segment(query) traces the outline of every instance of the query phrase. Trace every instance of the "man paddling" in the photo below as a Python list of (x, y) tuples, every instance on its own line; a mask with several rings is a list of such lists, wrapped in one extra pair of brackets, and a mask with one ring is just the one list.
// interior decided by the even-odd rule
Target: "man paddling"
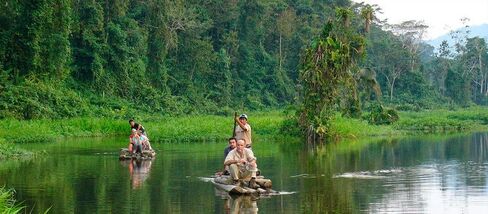
[(129, 123), (131, 127), (131, 129), (134, 129), (147, 137), (147, 133), (146, 133), (144, 128), (141, 124), (137, 123), (132, 119), (131, 120), (130, 118)]
[(251, 150), (245, 147), (246, 143), (243, 139), (237, 141), (237, 146), (234, 150), (230, 151), (225, 160), (224, 163), (225, 166), (229, 166), (229, 170), (234, 184), (239, 184), (239, 180), (242, 180), (250, 178), (249, 187), (254, 188), (258, 187), (255, 180), (256, 178), (257, 167), (256, 158)]
[(247, 148), (251, 148), (252, 141), (251, 138), (251, 127), (247, 120), (248, 120), (248, 116), (246, 114), (242, 114), (238, 117), (235, 117), (235, 121), (238, 125), (235, 130), (235, 138), (238, 140), (244, 139), (246, 143), (245, 147)]

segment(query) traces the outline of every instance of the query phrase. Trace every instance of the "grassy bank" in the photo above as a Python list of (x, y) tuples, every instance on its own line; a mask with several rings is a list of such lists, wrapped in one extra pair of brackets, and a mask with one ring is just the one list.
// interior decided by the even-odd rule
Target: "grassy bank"
[(457, 132), (480, 131), (484, 131), (488, 130), (488, 108), (480, 107), (465, 108), (467, 109), (449, 110), (442, 109), (434, 110), (426, 110), (418, 112), (399, 112), (400, 120), (391, 125), (372, 125), (363, 120), (346, 118), (337, 115), (331, 127), (332, 135), (343, 138), (372, 137), (377, 136), (396, 136), (409, 135), (423, 133), (448, 133)]
[(429, 110), (418, 112), (400, 112), (400, 120), (394, 126), (397, 130), (401, 130), (418, 132), (418, 131), (431, 133), (434, 132), (469, 131), (482, 130), (487, 130), (488, 120), (488, 108), (484, 107), (471, 107), (471, 108), (452, 110), (445, 110), (441, 109), (437, 110)]
[[(331, 133), (338, 138), (355, 138), (377, 136), (393, 136), (423, 133), (454, 132), (465, 131), (488, 130), (488, 108), (475, 107), (466, 109), (454, 110), (436, 110), (416, 112), (400, 112), (400, 120), (392, 125), (372, 125), (363, 120), (358, 119), (344, 118), (339, 115), (335, 117), (331, 127)], [(62, 120), (29, 120), (25, 121), (13, 120), (1, 120), (5, 128), (0, 130), (0, 142), (26, 143), (31, 142), (50, 142), (63, 137), (113, 136), (117, 135), (124, 136), (129, 134), (129, 126), (127, 120), (101, 118), (75, 118)], [(166, 117), (154, 115), (135, 120), (145, 126), (152, 141), (157, 142), (186, 141), (197, 141), (220, 140), (228, 138), (232, 134), (233, 124), (232, 115), (225, 116), (205, 115), (196, 115), (180, 117)], [(254, 136), (263, 136), (283, 135), (287, 133), (280, 133), (280, 129), (286, 116), (282, 111), (271, 111), (267, 112), (249, 112), (249, 122), (252, 126)]]
[(0, 130), (0, 135), (6, 142), (20, 143), (43, 142), (50, 142), (55, 140), (60, 137), (71, 137), (98, 136), (119, 134), (127, 129), (127, 122), (119, 120), (94, 118), (73, 118), (75, 119), (55, 120), (13, 120), (13, 119), (1, 121), (5, 128)]
[(403, 133), (399, 130), (396, 130), (393, 126), (389, 125), (370, 125), (367, 121), (359, 119), (347, 118), (341, 117), (340, 115), (336, 115), (333, 122), (331, 126), (331, 135), (337, 138), (341, 138), (352, 139), (362, 137), (390, 136), (396, 135), (400, 135)]
[[(18, 143), (43, 142), (52, 142), (62, 137), (114, 136), (117, 135), (122, 136), (129, 135), (130, 131), (128, 120), (122, 120), (102, 118), (72, 118), (74, 119), (56, 120), (27, 120), (23, 121), (15, 120), (2, 120), (1, 122), (5, 128), (0, 130), (0, 141)], [(226, 116), (204, 115), (191, 115), (193, 116), (175, 117), (171, 117), (153, 116), (135, 120), (144, 125), (152, 141), (156, 142), (179, 141), (203, 141), (215, 139), (225, 139), (231, 136), (234, 124), (233, 119), (233, 115)], [(280, 125), (284, 118), (284, 114), (278, 111), (254, 113), (249, 114), (249, 121), (253, 129), (253, 134), (258, 135), (272, 135), (278, 133)]]

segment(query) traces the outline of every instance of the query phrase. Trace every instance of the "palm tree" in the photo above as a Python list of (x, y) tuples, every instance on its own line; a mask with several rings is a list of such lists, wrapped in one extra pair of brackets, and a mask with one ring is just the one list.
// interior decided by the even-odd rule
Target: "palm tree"
[(364, 20), (365, 24), (364, 26), (365, 28), (365, 33), (369, 33), (370, 29), (371, 23), (374, 17), (374, 9), (369, 5), (367, 5), (361, 9), (361, 16)]

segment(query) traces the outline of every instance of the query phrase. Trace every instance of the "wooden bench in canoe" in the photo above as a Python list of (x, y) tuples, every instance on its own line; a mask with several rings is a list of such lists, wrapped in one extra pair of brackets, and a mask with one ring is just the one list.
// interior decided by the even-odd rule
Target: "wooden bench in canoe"
[(259, 188), (254, 189), (250, 187), (249, 186), (249, 179), (244, 180), (237, 185), (232, 184), (232, 180), (230, 176), (228, 175), (217, 175), (211, 182), (218, 188), (226, 192), (234, 194), (264, 194), (269, 193), (274, 191), (272, 189), (271, 191), (272, 183), (270, 179), (266, 179), (262, 176), (257, 176), (256, 180), (256, 184), (258, 184)]
[(154, 158), (156, 154), (154, 150), (143, 150), (142, 153), (130, 153), (127, 148), (121, 148), (119, 155), (119, 159), (121, 160), (130, 159), (137, 159), (148, 160)]

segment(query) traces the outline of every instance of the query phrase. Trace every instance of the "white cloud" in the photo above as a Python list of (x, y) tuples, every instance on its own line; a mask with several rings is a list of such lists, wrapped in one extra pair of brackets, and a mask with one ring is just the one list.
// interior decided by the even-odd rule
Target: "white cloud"
[(409, 20), (423, 20), (429, 27), (428, 34), (426, 35), (427, 39), (434, 38), (449, 32), (451, 30), (456, 29), (462, 26), (461, 18), (468, 18), (471, 20), (466, 24), (473, 26), (488, 23), (488, 0), (465, 0), (461, 1), (457, 0), (352, 0), (356, 2), (364, 2), (370, 4), (377, 4), (382, 10), (384, 14), (377, 14), (378, 17), (382, 19), (388, 19), (389, 24), (394, 24)]

